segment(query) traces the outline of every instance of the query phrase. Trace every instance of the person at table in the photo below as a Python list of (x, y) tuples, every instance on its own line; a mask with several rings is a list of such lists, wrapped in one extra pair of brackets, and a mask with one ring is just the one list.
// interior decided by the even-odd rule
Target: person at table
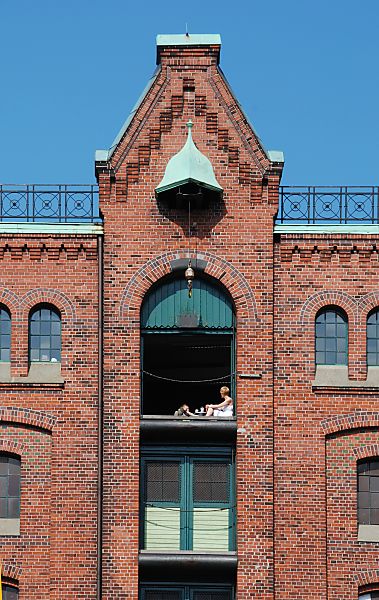
[(218, 404), (210, 404), (206, 405), (206, 416), (233, 417), (233, 400), (229, 395), (230, 391), (227, 386), (222, 386), (220, 390), (221, 402)]
[(179, 409), (175, 411), (174, 416), (184, 416), (188, 417), (191, 416), (195, 416), (195, 414), (191, 412), (190, 413), (189, 406), (186, 404), (184, 404), (180, 406)]

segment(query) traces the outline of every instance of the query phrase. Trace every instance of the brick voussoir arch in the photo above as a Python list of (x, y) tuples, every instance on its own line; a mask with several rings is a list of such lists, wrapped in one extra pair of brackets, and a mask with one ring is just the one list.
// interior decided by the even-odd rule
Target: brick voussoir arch
[[(139, 309), (146, 293), (155, 282), (172, 272), (171, 261), (182, 259), (188, 259), (188, 250), (180, 250), (175, 252), (171, 251), (156, 257), (144, 264), (133, 276), (122, 294), (120, 302), (120, 319), (131, 318), (131, 312)], [(196, 255), (191, 255), (192, 263), (195, 264), (196, 260), (203, 261), (206, 265), (204, 271), (207, 275), (219, 280), (229, 292), (233, 299), (237, 310), (246, 311), (248, 320), (259, 321), (254, 294), (243, 274), (230, 263), (208, 252), (203, 252)], [(136, 314), (132, 314), (135, 319)]]
[(57, 421), (56, 417), (47, 413), (24, 408), (14, 407), (0, 407), (0, 422), (15, 423), (29, 425), (52, 432)]
[(301, 309), (300, 314), (300, 324), (303, 326), (313, 325), (316, 314), (320, 309), (330, 305), (337, 306), (344, 310), (347, 314), (350, 321), (354, 323), (357, 317), (357, 301), (349, 295), (343, 292), (335, 290), (324, 290), (315, 293), (306, 300)]
[(368, 445), (360, 446), (353, 448), (353, 452), (357, 460), (364, 459), (371, 457), (375, 457), (379, 456), (379, 443), (373, 443)]
[(368, 570), (363, 570), (355, 574), (354, 577), (355, 581), (359, 587), (372, 584), (379, 584), (379, 569), (366, 569)]
[(325, 435), (329, 435), (334, 433), (361, 428), (379, 427), (379, 412), (357, 411), (356, 412), (344, 415), (338, 415), (322, 421), (321, 424), (322, 429)]
[(373, 309), (379, 308), (379, 291), (374, 291), (369, 293), (364, 296), (358, 301), (358, 305), (362, 318), (366, 318), (368, 313)]
[(22, 456), (25, 450), (25, 444), (21, 442), (15, 440), (3, 438), (0, 441), (0, 452), (5, 452), (17, 454), (17, 455)]
[(20, 579), (22, 574), (22, 570), (21, 566), (14, 562), (11, 562), (7, 560), (3, 561), (5, 562), (2, 562), (1, 572), (4, 577), (9, 577), (7, 578), (12, 579), (18, 582)]
[(13, 317), (18, 310), (20, 305), (20, 300), (16, 293), (6, 288), (0, 288), (0, 303), (8, 308)]
[(21, 302), (23, 310), (29, 312), (32, 307), (41, 303), (48, 303), (57, 307), (60, 311), (65, 321), (72, 322), (76, 321), (76, 313), (74, 304), (66, 295), (58, 290), (43, 288), (37, 288), (29, 291), (22, 297)]

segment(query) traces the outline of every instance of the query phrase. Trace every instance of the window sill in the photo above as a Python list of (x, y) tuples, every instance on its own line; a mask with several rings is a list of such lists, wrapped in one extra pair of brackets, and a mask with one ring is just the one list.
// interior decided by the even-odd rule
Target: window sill
[(379, 525), (361, 525), (361, 523), (358, 527), (358, 542), (379, 542)]
[(60, 386), (64, 384), (65, 382), (61, 375), (61, 363), (39, 362), (30, 364), (28, 375), (24, 377), (11, 377), (11, 367), (10, 363), (0, 363), (0, 386), (5, 385), (9, 386), (30, 385), (49, 385)]
[(6, 519), (8, 518), (0, 518), (0, 536), (20, 536), (20, 519), (16, 518)]
[(315, 379), (312, 383), (312, 388), (336, 388), (355, 389), (359, 388), (368, 389), (368, 388), (375, 389), (379, 388), (379, 367), (375, 366), (368, 367), (367, 374), (367, 379), (363, 381), (350, 380), (348, 374), (348, 367), (344, 365), (320, 365), (322, 366), (317, 366)]

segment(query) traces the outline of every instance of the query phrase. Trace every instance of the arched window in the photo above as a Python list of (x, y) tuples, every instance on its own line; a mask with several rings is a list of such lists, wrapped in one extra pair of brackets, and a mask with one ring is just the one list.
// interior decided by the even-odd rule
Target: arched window
[(0, 362), (10, 362), (10, 351), (11, 319), (9, 311), (5, 307), (0, 305)]
[(367, 319), (367, 362), (368, 366), (379, 366), (379, 310), (376, 309), (370, 313)]
[(359, 600), (379, 600), (379, 591), (371, 591), (373, 592), (368, 592), (360, 593), (358, 599)]
[(21, 472), (21, 462), (19, 457), (4, 453), (0, 455), (0, 519), (19, 519), (20, 515)]
[(316, 365), (347, 365), (348, 337), (348, 322), (346, 314), (340, 308), (331, 307), (320, 310), (316, 317), (315, 328)]
[(6, 583), (2, 583), (2, 600), (18, 600), (19, 596), (18, 591), (18, 587), (14, 585)]
[(187, 404), (192, 412), (208, 404), (220, 402), (220, 386), (227, 386), (233, 398), (235, 385), (235, 370), (234, 347), (235, 329), (234, 308), (232, 300), (225, 288), (212, 278), (197, 276), (193, 282), (192, 296), (188, 294), (187, 283), (182, 272), (179, 277), (166, 277), (153, 286), (144, 299), (141, 311), (142, 398), (142, 415), (172, 415), (182, 405)]
[(357, 474), (358, 476), (358, 524), (363, 525), (379, 525), (379, 457), (372, 457), (372, 458), (358, 462)]
[(31, 311), (29, 319), (29, 358), (31, 362), (57, 362), (61, 360), (61, 320), (60, 315), (57, 309), (50, 305), (38, 305)]

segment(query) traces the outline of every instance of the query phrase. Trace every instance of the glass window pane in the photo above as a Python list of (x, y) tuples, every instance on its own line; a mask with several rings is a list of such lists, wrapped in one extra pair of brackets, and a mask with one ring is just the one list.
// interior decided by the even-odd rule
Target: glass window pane
[(51, 334), (54, 335), (60, 335), (61, 331), (61, 325), (60, 321), (53, 321), (51, 324)]
[(332, 324), (327, 324), (326, 327), (326, 337), (335, 337), (336, 335), (336, 327), (334, 323)]
[(51, 348), (58, 349), (60, 348), (60, 336), (52, 336), (51, 339)]
[(378, 492), (379, 490), (379, 477), (370, 477), (370, 491), (373, 492)]
[(0, 360), (3, 362), (10, 362), (10, 350), (8, 349), (3, 349), (1, 350), (0, 351)]
[(50, 348), (51, 342), (50, 337), (48, 336), (41, 336), (40, 339), (40, 348), (45, 349), (46, 349)]
[(337, 347), (336, 338), (326, 338), (325, 343), (326, 341), (325, 348), (328, 351), (334, 351), (334, 353), (337, 349)]
[(30, 339), (30, 344), (32, 349), (36, 349), (39, 348), (40, 344), (40, 337), (38, 336), (34, 336), (33, 334)]
[(54, 359), (54, 361), (59, 361), (61, 360), (61, 356), (60, 349), (52, 349), (50, 353), (51, 360)]
[(368, 492), (359, 492), (358, 495), (358, 504), (359, 508), (369, 508), (370, 506), (370, 493)]
[(366, 508), (364, 509), (359, 509), (358, 512), (358, 522), (361, 524), (370, 524), (370, 509)]
[(38, 335), (40, 332), (40, 323), (36, 321), (31, 321), (30, 328), (30, 333), (33, 335)]
[(374, 525), (378, 525), (379, 523), (379, 510), (377, 509), (372, 509), (370, 512), (370, 524)]
[(373, 476), (379, 476), (379, 461), (375, 459), (374, 459), (369, 462), (370, 471), (370, 475)]
[(8, 503), (8, 517), (11, 518), (19, 518), (20, 514), (20, 499), (18, 498), (9, 498)]
[(358, 481), (358, 490), (361, 491), (369, 491), (369, 477), (367, 476), (361, 475), (363, 476), (359, 476)]
[(379, 493), (372, 493), (371, 496), (371, 507), (375, 509), (378, 509), (379, 507)]
[(46, 320), (50, 321), (51, 317), (51, 310), (47, 308), (42, 308), (40, 312), (41, 318), (41, 320)]
[(9, 496), (18, 497), (20, 493), (20, 477), (17, 475), (10, 475), (8, 481), (8, 492)]
[(0, 497), (7, 497), (8, 493), (8, 477), (6, 476), (1, 476), (0, 479)]
[(39, 350), (35, 349), (31, 349), (30, 353), (30, 357), (31, 361), (39, 361)]
[(43, 335), (50, 335), (50, 321), (41, 322), (40, 327), (40, 334)]
[(8, 518), (8, 502), (7, 498), (0, 498), (0, 518)]
[(8, 320), (1, 320), (0, 323), (0, 329), (1, 335), (7, 334), (8, 335), (10, 334), (11, 330), (11, 324), (10, 319), (6, 319)]

